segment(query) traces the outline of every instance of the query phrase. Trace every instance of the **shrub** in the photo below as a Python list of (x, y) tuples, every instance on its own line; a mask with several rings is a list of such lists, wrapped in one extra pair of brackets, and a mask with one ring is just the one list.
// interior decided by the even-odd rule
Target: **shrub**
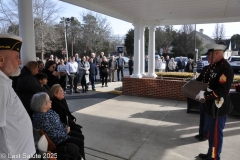
[[(156, 76), (157, 74), (158, 78), (163, 77), (168, 77), (181, 78), (185, 78), (186, 81), (191, 80), (194, 75), (193, 73), (187, 72), (156, 72)], [(234, 85), (235, 83), (239, 83), (240, 81), (240, 76), (238, 75), (234, 75), (234, 79), (233, 81)]]

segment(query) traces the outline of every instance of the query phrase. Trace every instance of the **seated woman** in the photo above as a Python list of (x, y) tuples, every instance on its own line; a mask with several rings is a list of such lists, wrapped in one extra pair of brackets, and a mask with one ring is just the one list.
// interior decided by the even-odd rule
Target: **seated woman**
[[(62, 88), (59, 84), (54, 84), (51, 89), (49, 94), (51, 98), (52, 102), (52, 108), (60, 117), (61, 122), (65, 124), (65, 125), (69, 125), (71, 129), (71, 131), (75, 131), (80, 133), (82, 134), (81, 128), (83, 128), (80, 125), (76, 124), (76, 118), (72, 115), (70, 111), (67, 103), (65, 99), (64, 98), (64, 92)], [(82, 135), (81, 139), (84, 140), (84, 136)]]
[(84, 143), (82, 139), (80, 138), (79, 137), (79, 133), (72, 131), (70, 131), (70, 127), (61, 122), (59, 115), (53, 110), (51, 109), (51, 105), (52, 103), (47, 93), (42, 92), (35, 94), (32, 98), (31, 103), (31, 107), (34, 112), (32, 121), (34, 128), (38, 129), (42, 129), (49, 137), (53, 143), (57, 146), (64, 145), (68, 143), (72, 143), (78, 146), (79, 148), (79, 152), (84, 159), (85, 159), (84, 147)]

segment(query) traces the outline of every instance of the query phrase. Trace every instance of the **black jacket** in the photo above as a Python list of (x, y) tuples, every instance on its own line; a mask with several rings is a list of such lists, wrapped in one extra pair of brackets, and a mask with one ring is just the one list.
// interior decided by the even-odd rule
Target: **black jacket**
[(102, 61), (101, 64), (101, 69), (107, 68), (108, 70), (108, 62), (106, 62)]
[[(53, 97), (55, 98), (51, 98), (52, 102), (52, 108), (60, 117), (61, 122), (65, 124), (70, 126), (70, 128), (74, 128), (76, 124), (73, 120), (76, 119), (71, 113), (68, 107), (67, 103), (65, 99), (59, 100), (60, 99)], [(67, 115), (68, 117), (68, 122), (67, 119)]]
[(200, 74), (196, 79), (196, 81), (203, 82), (204, 83), (208, 83), (210, 76), (210, 65), (208, 65), (204, 67)]
[[(206, 100), (206, 105), (205, 109), (206, 113), (215, 117), (218, 110), (218, 116), (224, 116), (228, 114), (233, 108), (229, 94), (230, 89), (233, 81), (234, 73), (232, 68), (229, 64), (225, 59), (221, 60), (215, 64), (210, 65), (209, 69), (210, 73), (209, 86), (207, 87), (214, 91), (207, 92), (209, 91), (205, 90), (204, 96)], [(215, 105), (214, 101), (219, 99), (223, 96), (224, 102), (219, 110)]]
[(179, 60), (177, 63), (178, 70), (179, 69), (185, 69), (185, 63), (182, 59), (182, 61)]
[(55, 84), (58, 84), (59, 82), (59, 81), (58, 77), (53, 75), (53, 72), (50, 71), (46, 69), (42, 69), (44, 70), (40, 71), (48, 76), (48, 82), (47, 83), (50, 88)]
[(134, 64), (133, 60), (130, 59), (128, 63), (129, 67), (129, 70), (133, 70), (133, 66)]
[(21, 74), (19, 75), (16, 87), (16, 92), (18, 95), (23, 104), (27, 111), (30, 117), (32, 116), (33, 112), (30, 107), (30, 102), (32, 97), (35, 93), (42, 92), (46, 92), (45, 88), (41, 86), (38, 80), (29, 70), (25, 65), (21, 70)]
[(188, 62), (185, 69), (186, 72), (193, 72), (193, 69), (194, 67), (192, 62)]

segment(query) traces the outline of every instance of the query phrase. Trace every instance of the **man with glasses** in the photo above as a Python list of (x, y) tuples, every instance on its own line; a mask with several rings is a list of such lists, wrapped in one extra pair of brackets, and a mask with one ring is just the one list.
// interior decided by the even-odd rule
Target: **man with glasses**
[(70, 94), (74, 93), (73, 92), (72, 88), (74, 87), (75, 94), (76, 93), (80, 93), (77, 90), (77, 86), (78, 78), (77, 74), (78, 70), (78, 64), (79, 63), (75, 62), (75, 57), (71, 56), (70, 58), (70, 62), (67, 63), (66, 67), (66, 71), (68, 75), (70, 87)]
[(222, 43), (218, 44), (207, 44), (205, 47), (209, 49), (207, 53), (212, 64), (209, 69), (210, 71), (210, 76), (208, 84), (208, 88), (204, 91), (200, 91), (196, 98), (197, 99), (206, 99), (205, 106), (205, 119), (204, 130), (205, 134), (208, 139), (209, 145), (207, 154), (199, 154), (199, 157), (205, 160), (220, 160), (220, 155), (222, 150), (223, 138), (223, 131), (226, 121), (226, 116), (233, 108), (229, 94), (230, 89), (233, 81), (234, 73), (232, 68), (229, 64), (224, 58), (223, 54), (226, 48), (226, 46)]

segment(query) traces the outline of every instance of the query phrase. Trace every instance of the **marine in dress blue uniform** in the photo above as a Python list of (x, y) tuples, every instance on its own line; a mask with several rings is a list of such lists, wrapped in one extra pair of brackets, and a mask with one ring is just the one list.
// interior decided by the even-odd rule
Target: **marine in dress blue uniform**
[[(196, 138), (200, 141), (205, 141), (206, 139), (205, 135), (204, 134), (204, 126), (205, 122), (204, 124), (205, 118), (205, 103), (199, 103), (200, 118), (199, 129), (199, 134), (194, 137)], [(208, 83), (210, 75), (210, 71), (212, 67), (212, 65), (209, 65), (205, 66), (202, 70), (200, 74), (196, 80), (197, 81), (204, 83)]]
[(223, 53), (227, 46), (220, 44), (209, 44), (205, 46), (209, 49), (208, 51), (208, 55), (211, 60), (212, 67), (210, 69), (210, 75), (208, 84), (208, 88), (204, 91), (200, 91), (200, 92), (196, 97), (196, 99), (200, 99), (204, 98), (206, 99), (205, 106), (205, 120), (204, 131), (209, 142), (209, 146), (207, 154), (199, 154), (199, 157), (205, 160), (220, 160), (220, 155), (222, 151), (223, 137), (223, 130), (225, 126), (226, 120), (226, 116), (233, 108), (229, 94), (230, 89), (233, 81), (234, 74), (233, 70), (227, 61), (223, 58)]

